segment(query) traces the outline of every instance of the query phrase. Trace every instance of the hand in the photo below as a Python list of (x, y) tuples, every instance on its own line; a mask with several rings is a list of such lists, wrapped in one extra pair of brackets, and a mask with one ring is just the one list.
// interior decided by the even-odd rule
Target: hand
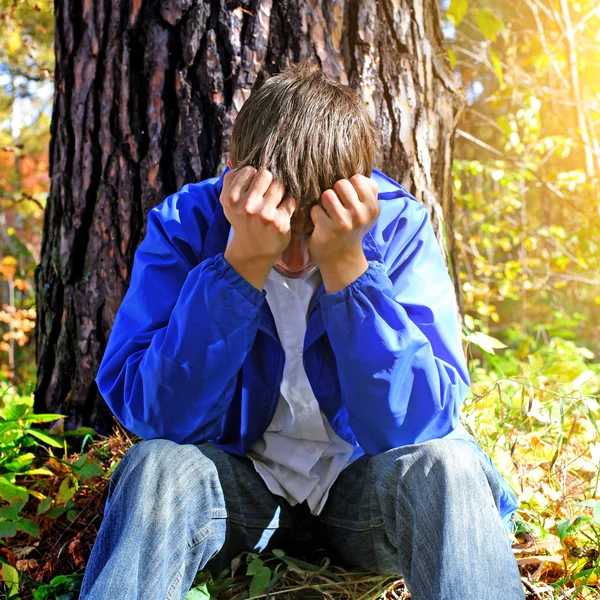
[(362, 241), (365, 234), (371, 229), (379, 215), (380, 211), (378, 200), (378, 184), (366, 176), (356, 174), (352, 178), (338, 180), (332, 188), (323, 192), (320, 204), (313, 207), (310, 212), (314, 227), (309, 244), (310, 253), (319, 265), (327, 292), (332, 293), (340, 290), (351, 283), (367, 270), (368, 265), (362, 249)]
[(290, 220), (296, 206), (295, 198), (285, 197), (285, 189), (282, 183), (275, 181), (269, 171), (248, 166), (236, 171), (232, 170), (225, 174), (220, 199), (226, 217), (233, 227), (234, 234), (224, 254), (225, 259), (248, 281), (258, 289), (262, 289), (272, 265), (289, 243), (291, 236)]

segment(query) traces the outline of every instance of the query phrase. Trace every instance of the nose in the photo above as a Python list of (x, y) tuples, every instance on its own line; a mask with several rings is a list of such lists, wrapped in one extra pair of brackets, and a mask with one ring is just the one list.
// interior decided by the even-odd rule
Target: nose
[(282, 253), (281, 257), (288, 270), (293, 272), (300, 271), (306, 266), (309, 261), (309, 236), (297, 235), (292, 234), (290, 243)]

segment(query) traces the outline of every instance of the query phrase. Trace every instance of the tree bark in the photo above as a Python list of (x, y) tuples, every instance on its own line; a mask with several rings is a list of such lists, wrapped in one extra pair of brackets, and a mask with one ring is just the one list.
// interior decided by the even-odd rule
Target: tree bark
[(108, 434), (115, 422), (93, 383), (114, 318), (128, 285), (135, 251), (144, 234), (147, 211), (186, 183), (218, 175), (225, 169), (233, 120), (253, 87), (279, 71), (289, 62), (310, 58), (362, 95), (382, 133), (383, 143), (376, 166), (398, 181), (427, 206), (444, 252), (442, 222), (448, 242), (452, 244), (453, 203), (450, 173), (454, 130), (463, 102), (447, 60), (436, 0), (325, 1), (307, 0), (253, 0), (242, 2), (181, 0), (56, 0), (56, 84), (50, 152), (52, 185), (45, 216), (41, 262), (36, 272), (38, 318), (36, 332), (38, 371), (35, 410), (68, 414), (67, 429), (86, 424)]

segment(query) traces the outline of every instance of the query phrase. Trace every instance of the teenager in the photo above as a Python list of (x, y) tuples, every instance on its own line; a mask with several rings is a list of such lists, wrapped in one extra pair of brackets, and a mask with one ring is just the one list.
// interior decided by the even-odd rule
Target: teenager
[(353, 90), (304, 62), (269, 79), (245, 102), (234, 124), (227, 169), (218, 177), (185, 186), (149, 212), (146, 236), (136, 252), (130, 286), (118, 312), (96, 381), (104, 398), (122, 425), (145, 440), (132, 446), (111, 476), (103, 521), (85, 572), (81, 599), (183, 599), (200, 568), (218, 573), (239, 552), (281, 548), (294, 554), (325, 544), (343, 562), (376, 572), (403, 575), (414, 600), (523, 600), (524, 594), (507, 532), (517, 499), (488, 458), (459, 423), (459, 411), (470, 384), (459, 333), (454, 290), (425, 208), (404, 189), (373, 166), (379, 136), (365, 106)]

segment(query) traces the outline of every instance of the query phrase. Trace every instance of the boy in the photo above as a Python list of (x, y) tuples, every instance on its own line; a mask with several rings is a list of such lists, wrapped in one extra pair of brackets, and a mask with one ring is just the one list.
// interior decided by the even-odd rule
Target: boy
[(121, 424), (146, 440), (133, 446), (112, 474), (103, 522), (83, 580), (81, 598), (184, 599), (199, 568), (220, 572), (239, 551), (281, 548), (301, 553), (323, 542), (343, 561), (374, 572), (403, 574), (413, 599), (523, 599), (522, 586), (505, 527), (517, 506), (515, 497), (491, 463), (458, 422), (458, 412), (470, 385), (455, 315), (454, 291), (424, 208), (398, 184), (373, 167), (377, 137), (375, 127), (358, 95), (313, 67), (301, 63), (266, 81), (244, 104), (234, 124), (228, 168), (221, 176), (186, 186), (149, 212), (147, 234), (136, 254), (130, 287), (117, 315), (97, 379), (99, 389)]

